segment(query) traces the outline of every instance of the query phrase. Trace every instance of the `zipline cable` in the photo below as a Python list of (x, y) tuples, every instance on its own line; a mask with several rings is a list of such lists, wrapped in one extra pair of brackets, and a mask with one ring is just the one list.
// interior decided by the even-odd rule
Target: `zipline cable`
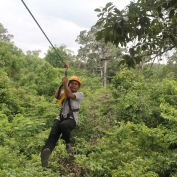
[(30, 14), (33, 18), (36, 23), (43, 33), (53, 48), (54, 50), (57, 54), (60, 59), (64, 64), (65, 70), (65, 76), (67, 76), (67, 72), (68, 66), (63, 60), (53, 45), (43, 30), (33, 15), (27, 6), (24, 2), (25, 1), (21, 0), (24, 5)]

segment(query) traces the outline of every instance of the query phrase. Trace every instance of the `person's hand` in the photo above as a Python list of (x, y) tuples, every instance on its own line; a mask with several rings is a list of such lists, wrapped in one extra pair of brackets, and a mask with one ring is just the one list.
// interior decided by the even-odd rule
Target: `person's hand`
[(68, 79), (65, 75), (62, 79), (62, 81), (63, 85), (68, 83)]

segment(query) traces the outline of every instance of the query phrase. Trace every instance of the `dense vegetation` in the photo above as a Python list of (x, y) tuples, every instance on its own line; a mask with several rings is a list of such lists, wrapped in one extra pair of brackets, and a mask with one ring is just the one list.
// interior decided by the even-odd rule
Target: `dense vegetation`
[(101, 27), (97, 33), (97, 40), (102, 40), (103, 38), (106, 43), (110, 42), (116, 46), (120, 46), (129, 48), (129, 53), (125, 54), (121, 63), (122, 64), (126, 64), (131, 67), (133, 67), (145, 61), (152, 61), (156, 59), (172, 49), (176, 49), (177, 45), (177, 35), (176, 31), (177, 19), (177, 0), (136, 0), (134, 1), (130, 1), (130, 4), (123, 9), (118, 9), (112, 2), (107, 3), (105, 7), (100, 8), (96, 8), (95, 11), (99, 13), (98, 15), (99, 19), (96, 24), (97, 27)]
[[(176, 53), (169, 58), (166, 65), (157, 64), (153, 67), (147, 64), (140, 68), (128, 69), (124, 67), (117, 69), (119, 60), (123, 49), (118, 48), (117, 51), (110, 44), (105, 46), (103, 43), (97, 43), (101, 49), (109, 53), (111, 57), (108, 67), (110, 77), (107, 89), (104, 89), (100, 81), (99, 74), (93, 70), (94, 63), (99, 63), (93, 59), (98, 55), (97, 48), (94, 47), (95, 42), (92, 43), (80, 41), (86, 37), (87, 32), (83, 30), (77, 40), (80, 44), (84, 45), (79, 52), (79, 56), (85, 59), (81, 60), (66, 50), (66, 46), (56, 47), (59, 53), (66, 58), (69, 63), (70, 68), (68, 72), (69, 77), (76, 74), (82, 78), (82, 86), (81, 91), (84, 92), (85, 97), (80, 109), (79, 122), (77, 128), (73, 131), (72, 142), (75, 152), (74, 157), (67, 154), (65, 150), (64, 142), (60, 140), (51, 157), (50, 162), (50, 168), (42, 168), (40, 160), (40, 152), (48, 135), (53, 121), (57, 115), (59, 110), (57, 103), (53, 96), (56, 89), (59, 85), (64, 74), (63, 64), (57, 61), (54, 52), (50, 47), (44, 59), (38, 58), (38, 51), (28, 51), (26, 55), (15, 44), (11, 42), (11, 35), (6, 35), (7, 31), (5, 31), (0, 39), (0, 139), (0, 176), (13, 177), (41, 177), (45, 176), (50, 177), (64, 176), (69, 177), (131, 177), (135, 176), (142, 177), (177, 177), (177, 86), (177, 57)], [(92, 48), (93, 54), (86, 52)], [(94, 28), (87, 34), (92, 35)]]

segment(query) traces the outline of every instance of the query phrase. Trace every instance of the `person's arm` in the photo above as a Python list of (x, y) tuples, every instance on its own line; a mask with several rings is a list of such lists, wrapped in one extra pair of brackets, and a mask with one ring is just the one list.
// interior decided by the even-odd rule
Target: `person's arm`
[(63, 84), (61, 84), (58, 89), (57, 89), (55, 93), (55, 97), (56, 99), (60, 99), (62, 95), (61, 90), (62, 92)]
[(72, 92), (68, 86), (68, 78), (67, 77), (63, 77), (62, 80), (65, 92), (67, 97), (74, 99), (76, 98), (75, 94), (73, 93)]

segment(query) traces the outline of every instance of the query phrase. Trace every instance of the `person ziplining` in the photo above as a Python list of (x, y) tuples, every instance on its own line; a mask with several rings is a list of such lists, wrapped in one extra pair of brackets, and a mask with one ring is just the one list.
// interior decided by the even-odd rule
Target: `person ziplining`
[[(76, 76), (72, 76), (68, 81), (67, 74), (68, 65), (64, 62), (51, 42), (40, 26), (39, 24), (30, 11), (26, 5), (23, 0), (21, 0), (24, 5), (35, 21), (57, 54), (60, 59), (64, 64), (65, 71), (65, 75), (62, 79), (62, 83), (56, 91), (55, 94), (55, 98), (58, 99), (58, 104), (61, 104), (61, 109), (56, 119), (55, 119), (52, 127), (47, 140), (46, 141), (44, 146), (41, 151), (41, 157), (42, 167), (48, 167), (48, 164), (49, 158), (56, 145), (56, 144), (60, 137), (65, 141), (66, 145), (66, 149), (67, 153), (72, 153), (73, 155), (73, 149), (70, 144), (71, 132), (76, 126), (78, 122), (78, 117), (80, 105), (85, 95), (81, 92), (77, 92), (80, 88), (81, 84), (81, 79)], [(61, 91), (63, 90), (64, 92)]]
[[(67, 78), (66, 76), (62, 78), (62, 85), (57, 89), (55, 94), (55, 98), (60, 99), (58, 98), (62, 98), (63, 94), (65, 98), (62, 102), (62, 106), (60, 112), (58, 116), (55, 120), (48, 138), (43, 148), (42, 147), (41, 156), (42, 166), (44, 167), (48, 167), (48, 163), (49, 157), (51, 153), (56, 145), (57, 142), (60, 137), (65, 141), (66, 145), (66, 151), (69, 153), (73, 153), (73, 150), (71, 146), (70, 141), (71, 131), (75, 128), (77, 123), (78, 123), (78, 116), (80, 105), (82, 101), (84, 96), (82, 92), (78, 92), (79, 89), (81, 85), (81, 81), (79, 77), (75, 76), (73, 76), (69, 79), (69, 83)], [(62, 88), (64, 89), (64, 93), (61, 93)]]

